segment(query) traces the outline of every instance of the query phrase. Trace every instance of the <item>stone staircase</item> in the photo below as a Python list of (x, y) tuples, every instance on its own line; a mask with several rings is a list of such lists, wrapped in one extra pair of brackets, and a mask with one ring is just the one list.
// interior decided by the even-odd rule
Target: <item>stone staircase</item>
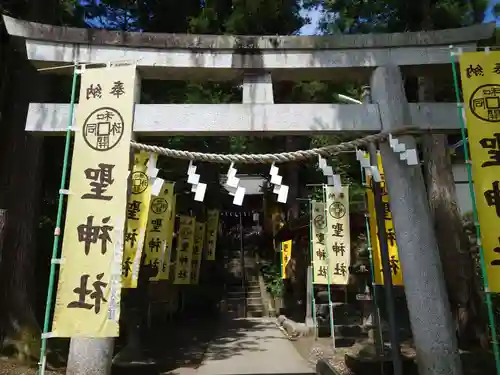
[[(333, 302), (332, 305), (334, 325), (335, 341), (336, 347), (351, 347), (359, 338), (367, 338), (368, 334), (362, 329), (362, 318), (360, 312), (353, 306), (349, 304), (340, 302)], [(318, 337), (328, 337), (331, 333), (329, 307), (328, 302), (315, 305), (317, 310), (316, 316), (318, 327)]]
[(226, 285), (226, 298), (228, 316), (233, 318), (242, 317), (260, 317), (264, 316), (264, 307), (258, 279), (258, 269), (255, 260), (252, 256), (246, 256), (243, 260), (239, 249), (230, 252), (225, 256), (226, 266), (231, 279)]

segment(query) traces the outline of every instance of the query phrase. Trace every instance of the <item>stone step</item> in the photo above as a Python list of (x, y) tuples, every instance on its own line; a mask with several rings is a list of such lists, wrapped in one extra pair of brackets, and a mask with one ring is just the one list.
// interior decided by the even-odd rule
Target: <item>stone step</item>
[(254, 296), (252, 297), (248, 296), (247, 298), (248, 304), (262, 304), (262, 298), (259, 296)]
[(263, 310), (263, 306), (261, 302), (260, 304), (247, 304), (247, 309), (253, 311), (261, 311)]
[[(332, 303), (333, 316), (335, 320), (339, 319), (348, 318), (352, 318), (356, 320), (361, 319), (361, 313), (354, 305), (339, 302)], [(320, 316), (329, 317), (329, 307), (328, 303), (324, 304), (316, 304), (316, 314)], [(357, 323), (351, 323), (354, 324), (359, 324)]]
[(257, 310), (253, 311), (247, 311), (247, 317), (264, 317), (264, 311), (262, 310)]

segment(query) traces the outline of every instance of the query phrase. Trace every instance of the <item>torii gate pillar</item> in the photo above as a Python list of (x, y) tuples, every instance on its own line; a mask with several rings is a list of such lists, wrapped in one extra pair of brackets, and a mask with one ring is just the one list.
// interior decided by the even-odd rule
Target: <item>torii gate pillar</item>
[[(444, 278), (439, 252), (434, 232), (421, 166), (408, 166), (404, 161), (400, 161), (399, 154), (394, 153), (387, 142), (380, 144), (380, 149), (396, 235), (413, 335), (417, 353), (419, 375), (461, 375), (462, 371)], [(393, 65), (377, 67), (371, 77), (372, 103), (378, 104), (383, 130), (390, 132), (411, 124), (408, 104), (404, 91), (402, 76), (399, 67)], [(410, 148), (416, 148), (415, 138), (411, 136), (397, 137)]]

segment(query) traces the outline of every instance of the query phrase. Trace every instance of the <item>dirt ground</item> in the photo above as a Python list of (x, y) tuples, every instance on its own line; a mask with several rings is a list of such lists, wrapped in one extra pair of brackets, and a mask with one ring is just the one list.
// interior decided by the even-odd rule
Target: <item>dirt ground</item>
[(328, 359), (329, 363), (342, 375), (350, 375), (353, 373), (344, 365), (344, 357), (348, 350), (352, 350), (352, 348), (339, 348), (334, 351), (332, 347), (332, 343), (331, 338), (320, 338), (314, 339), (314, 337), (303, 337), (293, 342), (294, 346), (299, 353), (308, 363), (314, 370), (318, 360), (322, 358)]
[[(37, 375), (38, 368), (35, 366), (29, 367), (22, 365), (15, 361), (4, 357), (0, 357), (0, 375)], [(63, 375), (65, 370), (52, 371), (47, 369), (45, 372), (46, 375)]]
[[(317, 361), (322, 358), (328, 360), (331, 366), (335, 368), (341, 375), (355, 375), (345, 366), (344, 359), (346, 353), (357, 351), (364, 343), (359, 343), (349, 348), (338, 348), (334, 351), (332, 347), (332, 342), (330, 337), (325, 338), (303, 337), (293, 342), (296, 349), (303, 358), (307, 360), (311, 368), (315, 368)], [(477, 375), (492, 374), (496, 373), (494, 358), (493, 353), (479, 349), (478, 351), (465, 351), (461, 352), (461, 357), (464, 373), (464, 375)], [(407, 343), (402, 349), (409, 355), (414, 355), (414, 351)]]

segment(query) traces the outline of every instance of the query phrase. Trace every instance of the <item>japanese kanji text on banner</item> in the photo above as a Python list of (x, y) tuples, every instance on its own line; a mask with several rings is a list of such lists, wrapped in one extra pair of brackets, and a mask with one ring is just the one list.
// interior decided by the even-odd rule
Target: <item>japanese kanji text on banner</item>
[(331, 274), (330, 283), (337, 285), (348, 285), (349, 271), (351, 255), (350, 250), (350, 230), (349, 207), (349, 190), (348, 186), (342, 186), (341, 192), (336, 193), (333, 186), (325, 186), (326, 203), (327, 211), (327, 224), (328, 228), (326, 244), (329, 252), (328, 254)]
[(282, 256), (281, 262), (282, 271), (281, 269), (282, 280), (287, 278), (286, 269), (289, 262), (291, 258), (292, 248), (292, 240), (288, 240), (281, 243), (281, 258)]
[(70, 181), (59, 277), (52, 332), (53, 337), (115, 337), (119, 335), (121, 265), (127, 195), (127, 180), (137, 74), (135, 65), (121, 67), (88, 69), (82, 72), (80, 96), (76, 114), (76, 127), (71, 169)]
[(500, 293), (500, 51), (488, 51), (488, 53), (482, 52), (466, 52), (460, 55), (460, 67), (469, 141), (472, 163), (473, 177), (476, 201), (481, 232), (481, 241), (483, 247), (490, 292)]
[[(157, 158), (157, 154), (141, 151), (134, 154), (134, 163), (131, 175), (131, 193), (128, 198), (125, 243), (122, 267), (122, 280), (123, 288), (137, 288), (137, 283), (143, 247), (146, 234), (151, 196), (152, 180), (148, 173), (151, 169), (156, 167)], [(154, 251), (156, 243), (153, 238), (149, 238), (146, 246)], [(161, 248), (160, 244), (157, 248)]]
[[(170, 222), (172, 218), (171, 209), (172, 211), (172, 203), (174, 195), (174, 183), (163, 182), (159, 195), (151, 197), (146, 234), (146, 245), (145, 249), (146, 257), (145, 262), (158, 268), (158, 275), (149, 280), (154, 281), (159, 280), (162, 273), (169, 250), (171, 246), (172, 236), (167, 233), (170, 228)], [(166, 265), (171, 261), (169, 256)]]
[(177, 244), (177, 253), (175, 267), (175, 273), (174, 284), (190, 284), (192, 256), (194, 244), (195, 224), (195, 218), (193, 217), (180, 215), (179, 230)]
[(215, 260), (216, 243), (217, 239), (219, 223), (219, 210), (208, 210), (207, 215), (207, 245), (206, 260)]
[(327, 225), (325, 215), (325, 206), (323, 202), (311, 201), (311, 217), (312, 253), (313, 273), (314, 271), (313, 283), (325, 285), (329, 283), (328, 270), (329, 272), (328, 261), (328, 257), (326, 243)]
[[(393, 285), (403, 285), (403, 280), (393, 222), (390, 209), (388, 192), (385, 185), (385, 181), (381, 157), (378, 153), (378, 167), (381, 177), (381, 182), (382, 198), (384, 209), (384, 217), (385, 221), (389, 260), (392, 276), (392, 281)], [(370, 229), (370, 236), (373, 258), (375, 284), (379, 285), (383, 285), (383, 273), (379, 241), (378, 236), (378, 230), (373, 189), (373, 180), (368, 174), (366, 177), (367, 188), (366, 190)]]
[(201, 222), (196, 222), (195, 227), (195, 234), (193, 250), (192, 258), (191, 275), (191, 284), (197, 285), (199, 281), (199, 275), (203, 252), (205, 241), (206, 224)]
[(165, 251), (163, 259), (161, 263), (162, 267), (160, 268), (159, 273), (157, 277), (158, 280), (168, 280), (170, 271), (172, 251), (173, 242), (175, 226), (176, 212), (176, 196), (173, 192), (174, 192), (174, 182), (171, 186), (172, 192), (171, 201), (169, 201), (169, 209), (166, 211), (170, 214), (165, 218), (168, 219), (167, 224), (165, 245), (166, 245)]

